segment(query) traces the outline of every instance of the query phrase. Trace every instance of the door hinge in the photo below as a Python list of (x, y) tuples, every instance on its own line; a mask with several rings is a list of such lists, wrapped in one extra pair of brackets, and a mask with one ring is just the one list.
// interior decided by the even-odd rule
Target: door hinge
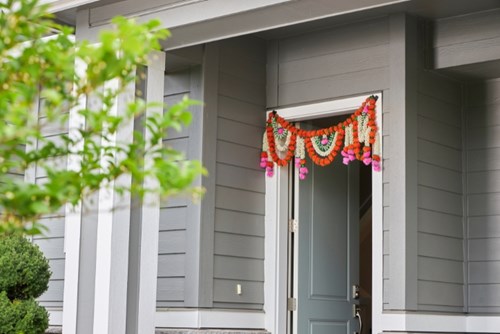
[(296, 298), (288, 298), (287, 303), (287, 310), (290, 311), (296, 311), (297, 307), (297, 302)]
[(292, 233), (297, 233), (298, 231), (298, 221), (294, 219), (290, 219), (289, 222), (289, 232)]

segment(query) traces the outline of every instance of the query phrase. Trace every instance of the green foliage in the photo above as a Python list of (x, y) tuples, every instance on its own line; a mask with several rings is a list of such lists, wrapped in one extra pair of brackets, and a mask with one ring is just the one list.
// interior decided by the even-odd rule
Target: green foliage
[[(132, 175), (132, 184), (116, 187), (119, 193), (129, 192), (142, 199), (148, 192), (168, 196), (187, 191), (196, 195), (201, 189), (190, 188), (192, 181), (205, 171), (199, 162), (186, 160), (180, 153), (161, 145), (161, 139), (168, 129), (178, 129), (189, 124), (191, 116), (187, 109), (195, 102), (187, 99), (176, 105), (166, 107), (160, 104), (147, 104), (139, 98), (131, 98), (123, 115), (113, 114), (113, 107), (120, 96), (131, 96), (130, 87), (136, 82), (138, 66), (147, 64), (151, 52), (160, 48), (159, 40), (168, 37), (168, 31), (160, 28), (157, 20), (141, 24), (119, 17), (113, 20), (115, 30), (101, 33), (97, 44), (73, 41), (71, 29), (54, 23), (45, 6), (39, 6), (36, 0), (7, 0), (0, 2), (0, 97), (0, 217), (0, 232), (40, 233), (42, 227), (36, 222), (41, 216), (60, 210), (65, 204), (76, 205), (86, 196), (124, 175)], [(139, 131), (134, 133), (134, 143), (122, 142), (114, 143), (111, 139), (130, 122), (139, 122), (150, 132), (147, 136)], [(86, 124), (59, 136), (58, 140), (46, 139), (43, 134), (47, 128), (65, 128), (70, 114)], [(40, 184), (29, 183), (11, 174), (21, 175), (30, 168), (44, 169), (47, 175), (46, 183)], [(57, 166), (54, 162), (69, 157), (77, 166), (69, 170)], [(43, 101), (41, 118), (32, 114), (33, 105), (39, 97)], [(85, 97), (94, 97), (99, 103), (78, 103)], [(143, 114), (147, 108), (155, 108), (157, 114), (147, 117)], [(145, 180), (156, 180), (157, 187), (144, 187)]]
[(47, 290), (50, 273), (48, 261), (38, 247), (30, 242), (24, 237), (16, 235), (5, 236), (0, 236), (0, 334), (21, 333), (27, 334), (32, 333), (36, 334), (45, 332), (48, 327), (48, 313), (43, 307), (39, 306), (35, 299)]
[(25, 300), (18, 300), (10, 301), (5, 292), (0, 292), (0, 334), (44, 334), (48, 326), (48, 312), (32, 298)]
[(0, 236), (0, 291), (5, 292), (10, 300), (18, 299), (37, 298), (47, 290), (48, 286), (48, 282), (51, 274), (48, 261), (39, 249), (37, 245), (31, 243), (25, 237), (13, 235), (11, 236)]

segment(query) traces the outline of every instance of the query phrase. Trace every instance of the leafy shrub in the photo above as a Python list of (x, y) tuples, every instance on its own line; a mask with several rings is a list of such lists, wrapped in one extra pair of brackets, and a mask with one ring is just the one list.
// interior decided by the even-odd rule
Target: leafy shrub
[(0, 236), (0, 291), (5, 291), (10, 300), (19, 299), (37, 298), (47, 290), (48, 286), (48, 282), (51, 274), (48, 261), (38, 247), (30, 242), (25, 238), (21, 236)]
[(0, 333), (3, 334), (11, 333), (34, 334), (43, 334), (48, 327), (48, 312), (42, 307), (32, 298), (25, 300), (18, 300), (10, 301), (5, 292), (0, 292)]
[(35, 299), (47, 290), (50, 273), (48, 261), (38, 247), (19, 235), (0, 235), (0, 334), (44, 334), (48, 326), (48, 314), (44, 307), (40, 306)]

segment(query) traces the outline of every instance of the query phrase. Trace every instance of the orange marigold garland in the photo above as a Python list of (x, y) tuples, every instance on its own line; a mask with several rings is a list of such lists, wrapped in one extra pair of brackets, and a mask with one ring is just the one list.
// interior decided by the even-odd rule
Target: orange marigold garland
[(274, 112), (269, 113), (266, 129), (263, 138), (263, 148), (260, 166), (266, 170), (266, 174), (270, 177), (274, 175), (274, 162), (279, 166), (287, 166), (294, 156), (295, 164), (299, 171), (299, 179), (304, 180), (309, 171), (305, 165), (305, 151), (316, 165), (325, 166), (333, 162), (339, 151), (343, 157), (343, 163), (347, 165), (352, 161), (359, 160), (366, 165), (372, 164), (374, 171), (381, 171), (380, 146), (376, 118), (375, 105), (377, 100), (377, 96), (369, 96), (360, 107), (343, 122), (327, 128), (307, 131), (297, 128)]

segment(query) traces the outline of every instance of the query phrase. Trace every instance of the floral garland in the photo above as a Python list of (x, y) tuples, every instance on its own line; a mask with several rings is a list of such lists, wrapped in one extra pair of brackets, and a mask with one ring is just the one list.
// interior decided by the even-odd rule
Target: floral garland
[(271, 178), (274, 174), (274, 164), (285, 166), (294, 158), (295, 164), (299, 171), (299, 179), (304, 180), (309, 171), (305, 165), (306, 151), (314, 163), (321, 166), (326, 166), (333, 162), (339, 151), (343, 158), (343, 163), (347, 165), (352, 161), (359, 160), (366, 165), (372, 165), (374, 171), (381, 171), (380, 142), (376, 120), (375, 104), (376, 106), (377, 96), (369, 96), (360, 107), (343, 122), (323, 129), (307, 131), (297, 128), (281, 117), (274, 111), (269, 114), (265, 132), (263, 138), (263, 147), (260, 166), (266, 170), (266, 174)]

